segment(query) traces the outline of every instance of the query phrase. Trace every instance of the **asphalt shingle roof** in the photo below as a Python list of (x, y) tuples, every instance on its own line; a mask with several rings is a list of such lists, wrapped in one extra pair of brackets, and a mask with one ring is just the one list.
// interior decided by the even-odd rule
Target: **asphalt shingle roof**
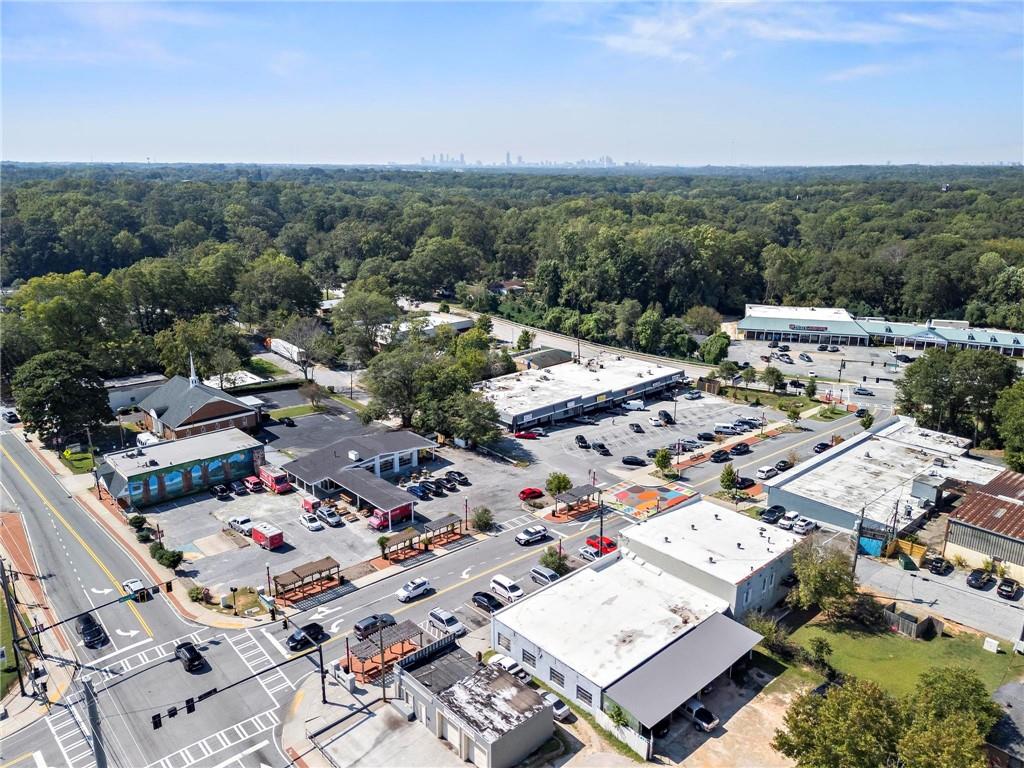
[(192, 414), (211, 402), (220, 401), (235, 405), (239, 411), (253, 412), (254, 409), (237, 398), (220, 390), (200, 383), (190, 387), (189, 379), (179, 375), (172, 378), (140, 402), (138, 407), (145, 412), (153, 411), (163, 424), (175, 430), (188, 420)]

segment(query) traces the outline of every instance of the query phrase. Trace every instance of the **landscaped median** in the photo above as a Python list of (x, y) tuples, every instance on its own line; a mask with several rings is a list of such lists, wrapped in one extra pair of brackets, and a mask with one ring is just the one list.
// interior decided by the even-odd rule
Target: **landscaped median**
[(323, 412), (327, 410), (324, 406), (307, 404), (302, 404), (273, 410), (268, 413), (272, 419), (279, 420), (289, 417), (293, 418)]

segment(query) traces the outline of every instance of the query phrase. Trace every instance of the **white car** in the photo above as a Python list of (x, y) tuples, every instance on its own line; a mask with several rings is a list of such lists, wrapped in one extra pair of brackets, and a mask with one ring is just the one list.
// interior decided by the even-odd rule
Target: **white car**
[(535, 427), (528, 430), (531, 433), (541, 437), (546, 437), (547, 433), (545, 429), (539, 427)]
[(500, 667), (510, 674), (522, 680), (528, 680), (530, 676), (516, 661), (506, 655), (496, 654), (489, 659), (488, 664)]
[(537, 525), (528, 527), (516, 535), (515, 539), (518, 544), (523, 546), (531, 544), (544, 539), (548, 537), (548, 531), (546, 527), (542, 525)]
[(684, 397), (687, 400), (697, 400), (702, 398), (701, 391), (694, 390), (687, 393)]
[(431, 591), (431, 586), (429, 580), (419, 577), (408, 582), (398, 589), (395, 594), (398, 600), (403, 603), (426, 594)]
[(813, 370), (811, 370), (807, 372), (807, 376), (813, 378), (817, 377), (816, 376), (816, 372)]
[(810, 533), (815, 529), (815, 522), (805, 517), (801, 517), (793, 524), (792, 528), (795, 533), (802, 535), (806, 535)]
[(800, 517), (799, 513), (793, 510), (788, 510), (778, 523), (778, 527), (787, 530), (792, 529), (795, 523)]
[(305, 513), (300, 516), (300, 522), (307, 530), (314, 531), (323, 530), (323, 525), (315, 515), (311, 513)]
[(563, 721), (567, 719), (571, 712), (569, 708), (561, 698), (551, 692), (545, 692), (542, 697), (545, 704), (551, 706), (553, 716), (556, 720)]
[(589, 545), (584, 545), (578, 549), (577, 554), (582, 560), (589, 561), (593, 561), (600, 557), (600, 553), (596, 548)]
[(138, 599), (137, 596), (140, 590), (145, 590), (145, 585), (138, 579), (134, 578), (123, 581), (121, 585), (124, 593), (133, 595), (133, 599)]
[(318, 519), (330, 526), (335, 527), (341, 526), (343, 522), (341, 517), (332, 509), (328, 507), (319, 507), (315, 513)]
[(648, 418), (648, 423), (652, 426), (660, 427), (664, 425), (663, 424), (660, 418), (654, 417), (653, 416)]

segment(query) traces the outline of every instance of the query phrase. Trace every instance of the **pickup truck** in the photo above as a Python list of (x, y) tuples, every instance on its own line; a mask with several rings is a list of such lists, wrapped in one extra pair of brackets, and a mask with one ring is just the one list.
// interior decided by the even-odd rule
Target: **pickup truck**
[(246, 536), (251, 536), (252, 534), (253, 523), (248, 515), (244, 515), (229, 517), (228, 524), (231, 529)]

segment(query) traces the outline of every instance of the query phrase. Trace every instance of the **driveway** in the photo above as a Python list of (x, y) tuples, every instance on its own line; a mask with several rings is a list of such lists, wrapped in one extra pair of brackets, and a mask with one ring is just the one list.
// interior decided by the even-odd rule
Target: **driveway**
[(994, 585), (982, 591), (972, 589), (966, 586), (966, 572), (957, 570), (945, 576), (936, 576), (927, 571), (905, 571), (896, 565), (865, 558), (858, 560), (857, 573), (862, 585), (880, 596), (900, 599), (899, 607), (919, 614), (932, 613), (998, 638), (1013, 640), (1021, 637), (1024, 624), (1024, 605), (1019, 601), (1007, 601), (996, 596)]

